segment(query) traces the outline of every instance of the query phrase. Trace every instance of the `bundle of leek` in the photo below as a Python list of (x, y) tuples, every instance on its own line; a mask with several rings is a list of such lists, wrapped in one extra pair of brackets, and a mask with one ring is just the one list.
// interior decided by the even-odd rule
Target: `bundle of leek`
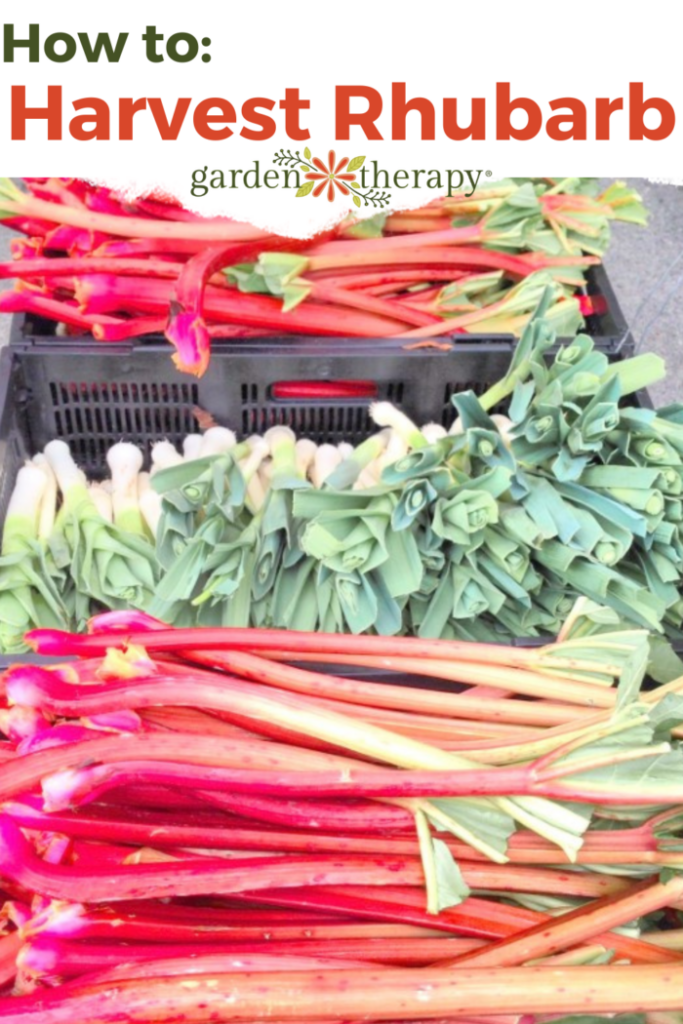
[[(48, 571), (75, 626), (92, 610), (129, 606), (146, 610), (172, 625), (272, 626), (299, 630), (492, 640), (557, 633), (578, 596), (584, 595), (636, 625), (678, 636), (683, 612), (679, 588), (683, 566), (683, 408), (645, 409), (629, 397), (661, 377), (664, 363), (652, 354), (612, 363), (583, 335), (548, 358), (556, 333), (544, 313), (553, 293), (549, 290), (522, 336), (506, 376), (479, 397), (468, 391), (452, 397), (458, 417), (449, 432), (439, 424), (415, 425), (402, 411), (383, 401), (370, 408), (379, 430), (356, 447), (315, 445), (283, 425), (238, 442), (233, 432), (219, 425), (185, 439), (182, 454), (166, 440), (153, 445), (151, 473), (141, 473), (142, 454), (130, 444), (115, 445), (109, 454), (112, 480), (89, 489), (62, 442), (52, 442), (45, 451), (58, 476), (63, 502), (54, 526), (42, 535), (52, 558)], [(25, 627), (42, 620), (37, 611), (9, 617)], [(2, 589), (14, 593), (25, 581), (9, 576)], [(55, 496), (51, 493), (46, 521), (54, 518)]]

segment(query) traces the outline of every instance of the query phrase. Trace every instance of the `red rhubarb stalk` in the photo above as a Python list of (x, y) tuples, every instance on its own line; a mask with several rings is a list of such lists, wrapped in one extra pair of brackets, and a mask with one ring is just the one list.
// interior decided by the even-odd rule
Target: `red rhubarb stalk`
[(118, 867), (110, 863), (100, 866), (78, 866), (48, 865), (38, 857), (13, 821), (7, 815), (0, 815), (0, 867), (4, 876), (40, 895), (54, 899), (89, 902), (115, 902), (127, 899), (162, 899), (170, 897), (229, 894), (283, 886), (340, 885), (363, 881), (374, 886), (402, 884), (421, 886), (424, 879), (420, 858), (340, 857), (328, 856), (254, 857), (227, 861), (198, 858), (163, 863), (144, 863)]
[(466, 953), (452, 961), (451, 966), (458, 967), (462, 964), (493, 967), (512, 966), (543, 956), (551, 955), (573, 946), (604, 936), (606, 932), (670, 905), (683, 897), (683, 877), (679, 876), (666, 882), (643, 882), (633, 885), (626, 894), (606, 896), (561, 916), (551, 923), (540, 924), (503, 942), (492, 944), (485, 949)]
[(452, 269), (428, 268), (427, 269), (389, 270), (365, 273), (356, 273), (352, 270), (335, 275), (331, 272), (321, 272), (307, 273), (307, 278), (320, 281), (335, 287), (342, 287), (348, 289), (386, 287), (396, 291), (425, 282), (442, 281), (451, 282), (464, 277), (464, 273)]
[[(36, 653), (59, 656), (91, 654), (105, 654), (108, 647), (123, 644), (145, 646), (151, 651), (180, 651), (197, 647), (203, 650), (275, 650), (298, 654), (302, 652), (330, 655), (339, 655), (340, 639), (336, 634), (296, 632), (276, 629), (204, 628), (199, 635), (192, 629), (155, 629), (151, 638), (147, 627), (143, 630), (131, 630), (122, 637), (121, 631), (110, 627), (104, 632), (80, 634), (44, 629), (30, 631), (26, 636), (27, 641)], [(543, 651), (467, 641), (423, 640), (415, 638), (347, 635), (343, 640), (344, 653), (374, 656), (409, 656), (419, 659), (455, 660), (516, 666), (525, 666), (534, 662)], [(117, 613), (110, 613), (110, 622)]]
[[(42, 780), (46, 810), (60, 810), (99, 798), (109, 789), (143, 780), (158, 785), (181, 788), (188, 784), (202, 791), (228, 793), (231, 799), (236, 795), (316, 798), (345, 796), (353, 798), (531, 796), (628, 806), (641, 806), (645, 797), (653, 803), (674, 804), (683, 803), (683, 793), (680, 788), (666, 786), (660, 791), (638, 781), (632, 788), (591, 785), (582, 782), (580, 772), (587, 769), (583, 761), (571, 762), (563, 767), (564, 775), (577, 776), (559, 783), (552, 777), (546, 778), (543, 770), (534, 763), (520, 767), (478, 766), (472, 770), (431, 771), (407, 771), (342, 767), (333, 771), (283, 771), (274, 766), (268, 770), (248, 769), (206, 765), (138, 760), (66, 770)], [(590, 768), (613, 764), (613, 754), (607, 754), (602, 764), (590, 763)], [(655, 758), (660, 750), (648, 748), (644, 757)], [(634, 752), (623, 760), (637, 760)]]
[(473, 968), (455, 972), (438, 968), (424, 968), (417, 976), (402, 969), (317, 971), (313, 979), (305, 973), (276, 972), (267, 977), (214, 972), (196, 977), (197, 985), (190, 988), (182, 978), (159, 977), (89, 986), (77, 982), (51, 992), (19, 997), (0, 1006), (0, 1019), (12, 1024), (64, 1024), (76, 1020), (111, 1024), (122, 1019), (168, 1022), (182, 1020), (190, 1024), (202, 1021), (319, 1020), (323, 1006), (329, 1021), (471, 1018), (473, 1005), (479, 1014), (507, 1013), (522, 1005), (528, 1013), (631, 1013), (678, 1009), (683, 1003), (683, 966), (646, 966), (632, 967), (504, 968), (497, 972), (493, 985), (490, 970)]
[(382, 316), (395, 318), (414, 325), (425, 326), (435, 322), (437, 318), (433, 315), (402, 307), (399, 308), (378, 298), (374, 298), (365, 294), (354, 291), (348, 291), (344, 288), (331, 286), (325, 282), (309, 282), (311, 286), (311, 294), (316, 300), (343, 307), (347, 307)]
[(194, 677), (187, 672), (178, 675), (154, 676), (149, 679), (126, 680), (78, 688), (54, 679), (49, 672), (31, 667), (17, 666), (8, 673), (6, 684), (9, 698), (14, 702), (73, 717), (132, 708), (137, 709), (165, 703), (182, 706), (189, 704), (217, 710), (229, 715), (240, 724), (247, 722), (256, 730), (268, 727), (267, 723), (366, 757), (403, 768), (452, 771), (477, 767), (475, 762), (367, 723), (316, 707), (297, 695), (271, 689), (264, 695), (262, 687), (242, 680), (205, 673)]
[(399, 265), (404, 269), (426, 265), (437, 267), (449, 266), (470, 269), (483, 267), (503, 271), (509, 276), (516, 279), (524, 278), (534, 270), (543, 268), (545, 256), (533, 266), (519, 257), (491, 250), (463, 247), (446, 248), (415, 245), (415, 239), (411, 239), (411, 246), (408, 253), (403, 250), (368, 250), (353, 243), (354, 251), (310, 256), (308, 271), (340, 269), (351, 267), (357, 270), (362, 267), (386, 268)]
[(170, 305), (170, 318), (165, 332), (167, 339), (177, 348), (172, 360), (179, 370), (201, 376), (207, 371), (210, 355), (210, 339), (204, 317), (204, 295), (208, 281), (214, 271), (230, 265), (249, 261), (257, 257), (260, 252), (288, 248), (293, 251), (307, 244), (272, 235), (262, 238), (256, 243), (210, 246), (193, 256), (182, 268), (175, 287), (175, 293)]
[[(201, 650), (187, 650), (183, 655), (197, 664), (219, 668), (259, 682), (312, 696), (318, 696), (365, 705), (379, 705), (408, 711), (451, 716), (469, 707), (481, 708), (483, 716), (494, 719), (496, 708), (489, 698), (468, 700), (468, 694), (451, 695), (388, 685), (367, 683), (273, 662), (267, 658), (242, 651), (218, 651), (204, 654)], [(520, 668), (509, 667), (504, 669), (464, 661), (447, 664), (442, 661), (426, 663), (420, 658), (362, 658), (340, 654), (341, 663), (372, 662), (372, 667), (431, 676), (471, 685), (500, 683), (501, 688), (507, 683), (509, 690), (536, 697), (543, 688), (545, 699), (581, 703), (581, 698), (609, 707), (614, 704), (614, 691), (590, 684), (579, 684), (557, 681)], [(539, 708), (539, 724), (550, 724), (543, 708)], [(576, 720), (576, 710), (560, 709), (560, 721), (567, 712)], [(503, 711), (507, 712), (510, 702), (506, 701)], [(156, 636), (151, 642), (152, 647), (156, 642)]]
[(0, 294), (0, 312), (11, 313), (27, 313), (64, 323), (88, 332), (92, 330), (93, 325), (98, 322), (115, 325), (121, 322), (118, 318), (100, 315), (93, 317), (81, 313), (76, 305), (43, 296), (36, 292), (22, 291), (7, 291)]
[[(232, 943), (242, 941), (266, 943), (283, 941), (314, 940), (320, 941), (422, 938), (444, 936), (444, 931), (412, 925), (366, 921), (338, 915), (302, 913), (296, 909), (279, 910), (250, 907), (247, 920), (243, 905), (230, 909), (203, 905), (201, 914), (189, 912), (187, 903), (178, 905), (154, 902), (136, 901), (129, 906), (123, 902), (113, 907), (87, 908), (80, 904), (52, 903), (44, 910), (31, 917), (30, 910), (23, 931), (27, 937), (44, 935), (62, 939), (112, 942), (168, 944)], [(482, 945), (483, 939), (455, 940), (469, 942), (472, 948)]]
[[(116, 324), (96, 323), (92, 329), (93, 336), (98, 340), (115, 342), (151, 334), (163, 334), (168, 322), (168, 316), (137, 316), (127, 320), (123, 320)], [(215, 325), (208, 323), (207, 328), (210, 337), (223, 339), (244, 338), (264, 335), (262, 330), (226, 324)]]
[[(340, 332), (340, 316), (343, 316), (343, 332), (351, 336), (388, 337), (400, 334), (405, 326), (398, 316), (391, 319), (373, 314), (311, 302), (284, 313), (281, 300), (267, 295), (241, 293), (234, 288), (209, 286), (205, 292), (204, 315), (208, 320), (225, 321), (230, 324), (296, 333), (338, 336)], [(166, 313), (172, 300), (172, 287), (162, 280), (138, 278), (121, 278), (92, 275), (78, 279), (77, 297), (85, 309), (95, 314), (94, 322), (102, 321), (101, 312), (110, 311), (156, 314)]]
[(177, 947), (172, 945), (128, 947), (113, 945), (87, 945), (43, 937), (34, 940), (21, 950), (17, 965), (24, 975), (49, 983), (65, 978), (86, 976), (85, 983), (89, 985), (158, 976), (175, 977), (183, 973), (187, 976), (206, 973), (219, 969), (255, 973), (283, 970), (297, 971), (322, 969), (331, 970), (370, 967), (374, 961), (380, 970), (384, 963), (353, 956), (325, 956), (314, 952), (288, 950), (279, 945), (270, 950), (257, 945), (233, 950), (229, 947), (218, 950), (212, 946), (194, 945)]
[(389, 965), (426, 966), (438, 960), (479, 948), (481, 940), (436, 937), (420, 938), (352, 938), (244, 941), (238, 938), (221, 944), (215, 940), (209, 944), (143, 943), (136, 945), (120, 945), (115, 942), (116, 933), (112, 928), (112, 940), (108, 942), (79, 942), (42, 935), (30, 940), (21, 951), (19, 965), (22, 971), (43, 978), (47, 976), (68, 978), (111, 968), (117, 961), (153, 963), (163, 959), (200, 958), (219, 955), (223, 957), (248, 957), (262, 953), (285, 958), (296, 956), (320, 958), (329, 961), (351, 961)]
[[(91, 766), (76, 770), (68, 770), (44, 779), (43, 790), (46, 810), (61, 810), (98, 798), (109, 789), (143, 780), (154, 784), (181, 788), (187, 784), (203, 791), (260, 796), (317, 797), (458, 797), (544, 795), (556, 796), (556, 789), (535, 782), (534, 767), (478, 768), (471, 771), (417, 771), (342, 769), (332, 772), (322, 772), (239, 769), (141, 760), (103, 766)], [(680, 802), (681, 796), (675, 792), (669, 802)], [(566, 798), (571, 799), (573, 790), (568, 789)]]
[[(322, 911), (327, 910), (375, 919), (429, 926), (465, 936), (492, 939), (504, 939), (537, 927), (542, 931), (556, 919), (547, 914), (471, 895), (459, 905), (443, 910), (438, 915), (430, 915), (423, 910), (423, 893), (404, 887), (344, 886), (270, 890), (258, 893), (258, 898), (276, 906)], [(612, 932), (607, 932), (596, 937), (596, 941), (615, 951), (618, 956), (645, 963), (682, 963), (683, 959), (673, 951), (657, 948), (654, 944)], [(241, 894), (241, 899), (249, 900), (249, 892)]]
[(55, 277), (62, 275), (72, 276), (96, 274), (109, 274), (123, 276), (143, 276), (175, 279), (183, 268), (183, 264), (159, 260), (96, 258), (91, 256), (79, 258), (52, 258), (17, 260), (0, 264), (0, 279), (50, 276)]
[[(217, 823), (187, 823), (189, 815), (182, 817), (160, 812), (145, 814), (132, 808), (127, 816), (113, 813), (114, 809), (99, 805), (80, 813), (42, 811), (37, 800), (25, 798), (21, 801), (9, 801), (2, 808), (19, 826), (36, 830), (51, 830), (98, 843), (135, 843), (163, 848), (183, 847), (204, 848), (208, 850), (240, 850), (311, 853), (318, 852), (390, 853), (416, 856), (419, 852), (417, 840), (411, 837), (353, 835), (267, 830), (228, 824), (229, 818)], [(503, 868), (487, 862), (479, 863), (464, 859), (472, 855), (470, 850), (458, 848), (455, 852), (465, 880), (472, 888), (529, 892), (562, 893), (589, 898), (619, 892), (628, 887), (628, 882), (612, 876), (510, 865)]]
[(207, 242), (249, 241), (267, 237), (267, 233), (248, 224), (222, 219), (197, 219), (188, 223), (175, 221), (158, 220), (146, 217), (122, 216), (100, 213), (82, 208), (77, 208), (27, 195), (16, 190), (16, 198), (2, 198), (2, 210), (10, 215), (34, 217), (69, 226), (129, 238), (170, 238), (200, 240)]
[(197, 798), (213, 806), (218, 807), (232, 814), (270, 824), (300, 829), (316, 829), (366, 833), (374, 831), (401, 829), (414, 829), (414, 817), (412, 813), (399, 807), (367, 802), (354, 801), (353, 805), (344, 805), (337, 802), (327, 802), (317, 799), (308, 801), (301, 799), (283, 800), (281, 796), (276, 797), (202, 790), (197, 793)]
[(150, 238), (106, 238), (92, 254), (94, 258), (107, 257), (128, 257), (135, 258), (149, 255), (168, 256), (186, 256), (202, 251), (206, 246), (206, 242), (198, 239)]
[(358, 254), (367, 252), (382, 253), (415, 248), (429, 246), (466, 245), (483, 241), (485, 233), (480, 223), (454, 228), (450, 226), (443, 230), (432, 230), (421, 234), (418, 241), (412, 234), (394, 234), (377, 238), (365, 238), (358, 240), (337, 240), (312, 246), (310, 250), (312, 256)]
[(122, 945), (115, 942), (116, 934), (112, 929), (112, 941), (87, 943), (41, 935), (28, 942), (18, 956), (18, 968), (25, 974), (41, 980), (74, 978), (97, 972), (111, 971), (116, 964), (146, 964), (152, 966), (160, 961), (185, 959), (193, 967), (207, 969), (210, 957), (220, 956), (222, 965), (241, 957), (245, 970), (249, 970), (250, 958), (262, 955), (284, 957), (284, 964), (292, 957), (303, 957), (319, 964), (333, 967), (338, 960), (347, 969), (351, 960), (358, 967), (374, 964), (390, 966), (428, 966), (451, 952), (466, 952), (479, 946), (478, 939), (435, 938), (417, 939), (348, 939), (322, 940), (308, 939), (261, 942), (230, 941), (223, 943), (140, 943), (136, 945)]

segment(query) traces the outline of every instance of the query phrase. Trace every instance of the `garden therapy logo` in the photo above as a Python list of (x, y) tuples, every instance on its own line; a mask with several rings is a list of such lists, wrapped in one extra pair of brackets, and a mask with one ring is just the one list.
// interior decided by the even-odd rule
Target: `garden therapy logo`
[(335, 150), (329, 150), (326, 161), (312, 154), (308, 147), (302, 151), (282, 148), (273, 155), (272, 166), (265, 169), (259, 159), (253, 160), (251, 167), (214, 169), (204, 166), (193, 171), (190, 191), (193, 198), (200, 198), (217, 189), (291, 189), (299, 199), (310, 195), (317, 199), (326, 193), (329, 203), (341, 197), (351, 197), (356, 208), (367, 207), (381, 210), (389, 206), (393, 190), (434, 190), (439, 195), (451, 196), (461, 193), (467, 200), (474, 195), (482, 177), (491, 178), (492, 171), (456, 169), (420, 168), (388, 170), (379, 166), (375, 159), (367, 161), (365, 156), (337, 158)]
[(362, 205), (380, 208), (388, 204), (392, 194), (372, 187), (366, 192), (361, 191), (361, 183), (357, 181), (355, 172), (361, 169), (365, 161), (365, 156), (357, 156), (350, 160), (347, 156), (337, 161), (335, 151), (329, 150), (327, 167), (320, 158), (312, 156), (310, 149), (306, 147), (302, 158), (298, 149), (294, 154), (289, 150), (282, 149), (276, 154), (273, 162), (281, 166), (296, 166), (305, 174), (306, 182), (296, 191), (296, 198), (312, 195), (317, 199), (327, 189), (327, 198), (331, 203), (335, 197), (335, 188), (344, 196), (351, 195), (354, 203), (359, 209)]

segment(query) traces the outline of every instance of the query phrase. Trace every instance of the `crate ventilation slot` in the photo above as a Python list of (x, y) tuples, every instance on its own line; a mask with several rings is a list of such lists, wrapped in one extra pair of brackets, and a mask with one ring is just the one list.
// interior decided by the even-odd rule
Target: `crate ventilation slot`
[(193, 383), (119, 382), (53, 382), (49, 386), (56, 435), (70, 443), (75, 459), (83, 466), (101, 472), (108, 447), (120, 439), (133, 439), (146, 450), (153, 441), (166, 438), (177, 444), (188, 434), (197, 430), (192, 408), (198, 404), (198, 387)]

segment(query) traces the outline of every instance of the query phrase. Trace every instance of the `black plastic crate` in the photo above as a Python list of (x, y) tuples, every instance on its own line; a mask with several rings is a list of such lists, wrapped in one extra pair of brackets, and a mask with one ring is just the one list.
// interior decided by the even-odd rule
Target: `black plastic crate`
[[(55, 436), (70, 443), (75, 459), (90, 476), (101, 472), (108, 446), (124, 437), (148, 450), (153, 441), (166, 438), (177, 444), (197, 427), (193, 409), (199, 407), (242, 435), (260, 433), (272, 425), (285, 424), (319, 442), (362, 441), (374, 428), (368, 413), (369, 398), (335, 398), (336, 383), (351, 380), (371, 383), (376, 400), (390, 400), (419, 423), (435, 421), (449, 427), (456, 415), (450, 400), (453, 393), (470, 388), (479, 394), (506, 373), (515, 343), (512, 339), (481, 343), (467, 339), (450, 352), (433, 349), (405, 351), (399, 341), (385, 340), (308, 339), (282, 340), (275, 349), (268, 341), (226, 342), (214, 349), (209, 373), (199, 380), (175, 370), (165, 344), (58, 343), (33, 336), (30, 346), (11, 346), (3, 352), (2, 375), (6, 383), (3, 414), (7, 427), (0, 435), (8, 451), (4, 476), (23, 448), (36, 452)], [(331, 391), (330, 397), (298, 399), (276, 397), (277, 385), (284, 382), (325, 384)]]
[[(632, 342), (628, 324), (619, 304), (604, 265), (588, 268), (583, 294), (599, 301), (604, 310), (586, 317), (584, 330), (593, 338), (598, 349), (609, 354), (617, 354), (623, 345)], [(10, 340), (12, 347), (23, 347), (43, 344), (48, 336), (58, 345), (89, 347), (94, 342), (90, 335), (64, 339), (55, 335), (55, 322), (28, 317), (20, 320), (16, 318)], [(459, 348), (464, 344), (475, 344), (479, 346), (496, 345), (502, 341), (514, 343), (515, 339), (511, 334), (468, 334), (446, 335), (436, 340), (456, 342)], [(292, 336), (265, 338), (264, 342), (278, 353), (281, 347), (307, 340), (313, 340), (316, 345), (323, 344), (321, 339), (308, 339)], [(161, 335), (150, 335), (140, 340), (139, 345), (163, 345), (168, 353), (172, 348)], [(343, 346), (350, 352), (366, 343), (363, 339), (341, 339), (330, 339), (339, 347)], [(215, 339), (212, 343), (212, 352), (217, 352), (225, 347), (226, 351), (233, 351), (232, 342)], [(557, 344), (569, 344), (572, 339), (560, 337)]]
[[(368, 381), (374, 386), (376, 399), (391, 401), (419, 423), (435, 421), (449, 427), (455, 415), (450, 395), (469, 388), (480, 394), (505, 374), (515, 346), (513, 338), (481, 343), (468, 338), (448, 353), (434, 348), (406, 352), (397, 340), (347, 342), (343, 339), (283, 340), (275, 350), (269, 342), (225, 343), (214, 350), (210, 372), (200, 381), (175, 371), (166, 345), (55, 342), (33, 336), (30, 344), (10, 346), (0, 351), (0, 525), (22, 461), (43, 448), (54, 437), (69, 442), (75, 459), (91, 478), (104, 474), (106, 449), (122, 438), (142, 446), (147, 456), (152, 442), (166, 438), (176, 444), (198, 428), (193, 409), (198, 406), (241, 435), (262, 432), (274, 424), (285, 424), (319, 442), (360, 442), (375, 428), (368, 415), (368, 398), (277, 399), (272, 392), (280, 382), (311, 382)], [(628, 347), (612, 358), (623, 359), (632, 351)], [(0, 670), (8, 662), (0, 657)]]
[[(320, 443), (346, 441), (359, 444), (375, 428), (369, 416), (369, 397), (340, 398), (335, 395), (338, 384), (351, 380), (370, 384), (374, 399), (391, 401), (419, 424), (437, 422), (448, 428), (456, 417), (450, 396), (468, 388), (480, 395), (506, 373), (514, 350), (515, 339), (481, 342), (468, 338), (450, 352), (434, 348), (406, 351), (398, 340), (284, 339), (275, 347), (267, 340), (224, 342), (214, 350), (210, 371), (200, 380), (176, 371), (165, 344), (74, 342), (41, 339), (33, 335), (29, 344), (9, 346), (0, 352), (0, 517), (2, 521), (17, 469), (24, 457), (41, 450), (53, 437), (68, 441), (76, 460), (90, 477), (103, 473), (107, 448), (123, 438), (141, 446), (148, 457), (151, 443), (165, 438), (176, 444), (198, 428), (194, 410), (200, 408), (244, 437), (282, 423)], [(323, 385), (331, 392), (323, 398), (277, 397), (281, 382), (296, 386)], [(633, 352), (628, 344), (613, 358), (624, 359)], [(22, 335), (23, 319), (17, 318), (12, 333)]]

